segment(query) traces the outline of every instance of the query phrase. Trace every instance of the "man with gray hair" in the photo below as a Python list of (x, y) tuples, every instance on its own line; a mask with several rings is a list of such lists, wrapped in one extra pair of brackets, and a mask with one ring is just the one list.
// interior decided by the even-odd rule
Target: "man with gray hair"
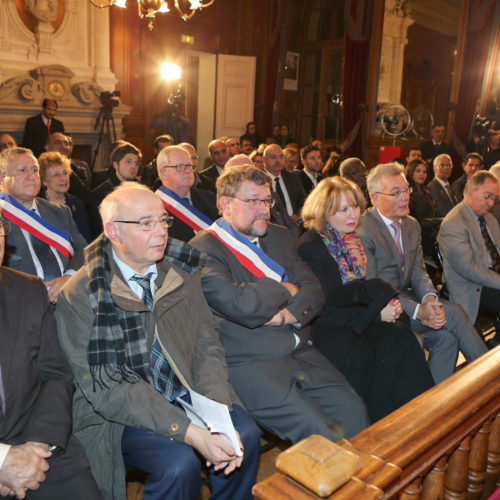
[(220, 322), (219, 334), (225, 349), (230, 381), (246, 408), (259, 423), (282, 438), (295, 442), (312, 434), (320, 434), (334, 441), (352, 436), (368, 425), (367, 413), (363, 403), (340, 372), (312, 346), (309, 324), (322, 308), (324, 299), (320, 284), (312, 272), (296, 253), (293, 236), (283, 227), (270, 223), (271, 181), (266, 173), (255, 166), (231, 166), (217, 181), (217, 203), (222, 216), (206, 230), (199, 232), (190, 243), (209, 257), (202, 271), (202, 286), (208, 303)]
[(178, 146), (168, 146), (161, 151), (157, 158), (158, 174), (162, 184), (155, 192), (161, 199), (166, 209), (173, 217), (173, 223), (169, 231), (170, 237), (187, 242), (200, 230), (208, 228), (218, 217), (215, 194), (209, 191), (194, 187), (195, 181), (195, 164), (191, 161), (191, 156), (185, 148)]
[[(196, 500), (201, 490), (200, 461), (195, 451), (208, 463), (213, 498), (252, 500), (251, 488), (255, 480), (258, 458), (260, 430), (242, 408), (228, 380), (224, 351), (219, 339), (216, 322), (209, 310), (202, 292), (199, 272), (205, 257), (187, 244), (167, 238), (170, 219), (158, 197), (146, 187), (135, 182), (125, 182), (107, 196), (99, 207), (105, 232), (85, 249), (85, 265), (64, 288), (56, 313), (61, 343), (74, 374), (76, 387), (73, 405), (73, 429), (85, 449), (98, 484), (106, 498), (120, 500), (126, 497), (125, 468), (139, 469), (147, 474), (144, 498)], [(191, 422), (178, 400), (190, 402), (191, 390), (227, 406), (234, 426), (240, 434), (240, 451), (218, 434)]]
[(438, 154), (433, 161), (433, 166), (435, 177), (432, 181), (428, 183), (427, 187), (434, 202), (435, 206), (435, 217), (444, 218), (448, 212), (456, 205), (457, 201), (449, 183), (449, 179), (452, 173), (453, 167), (451, 157), (447, 154)]
[[(489, 171), (478, 171), (470, 177), (465, 187), (463, 201), (451, 210), (442, 222), (437, 238), (443, 258), (444, 273), (451, 300), (462, 305), (472, 322), (476, 320), (479, 309), (491, 312), (496, 316), (500, 316), (500, 225), (490, 211), (499, 198), (500, 186), (498, 179)], [(490, 339), (491, 347), (498, 345), (498, 339)]]
[(12, 228), (6, 238), (6, 248), (4, 264), (9, 267), (43, 279), (48, 291), (50, 302), (56, 303), (61, 287), (83, 263), (83, 249), (87, 243), (79, 232), (74, 221), (69, 207), (56, 205), (37, 197), (41, 184), (38, 161), (30, 150), (23, 148), (10, 148), (0, 153), (0, 204), (3, 208), (3, 216), (11, 222)]
[(467, 361), (471, 361), (485, 353), (487, 349), (461, 306), (444, 300), (438, 300), (438, 295), (425, 269), (421, 244), (421, 231), (418, 221), (409, 215), (409, 201), (411, 190), (400, 165), (396, 163), (380, 164), (369, 172), (367, 183), (373, 206), (365, 211), (362, 217), (358, 233), (363, 243), (367, 258), (367, 279), (376, 277), (384, 279), (400, 292), (400, 301), (404, 311), (410, 318), (412, 328), (422, 335), (425, 347), (429, 352), (429, 368), (437, 384), (452, 374), (454, 370), (459, 350), (463, 353)]

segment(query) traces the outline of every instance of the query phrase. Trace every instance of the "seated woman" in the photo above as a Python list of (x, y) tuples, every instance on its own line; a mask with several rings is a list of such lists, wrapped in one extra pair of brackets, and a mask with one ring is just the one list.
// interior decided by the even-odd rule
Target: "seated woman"
[[(436, 246), (436, 238), (442, 219), (435, 216), (435, 211), (434, 202), (425, 184), (427, 177), (427, 165), (425, 161), (421, 159), (416, 159), (409, 162), (406, 168), (405, 173), (408, 183), (413, 190), (410, 196), (410, 214), (417, 219), (420, 224), (422, 232), (422, 249), (427, 265), (437, 263)], [(432, 272), (432, 268), (427, 270)]]
[(90, 243), (90, 231), (88, 217), (84, 202), (76, 196), (72, 195), (67, 192), (70, 185), (71, 168), (69, 159), (57, 152), (47, 152), (40, 155), (39, 159), (40, 175), (42, 183), (42, 188), (39, 195), (51, 202), (60, 205), (66, 204), (70, 209), (74, 220), (79, 231), (86, 241)]
[(423, 351), (415, 335), (409, 327), (408, 317), (404, 315), (395, 290), (390, 284), (380, 279), (365, 280), (366, 268), (366, 256), (361, 242), (355, 231), (365, 199), (358, 186), (349, 180), (338, 177), (331, 177), (321, 181), (306, 200), (302, 212), (304, 226), (309, 230), (301, 236), (298, 242), (298, 253), (311, 268), (321, 283), (326, 299), (325, 306), (321, 314), (312, 324), (312, 334), (316, 346), (345, 376), (365, 402), (371, 421), (375, 422), (434, 385)]

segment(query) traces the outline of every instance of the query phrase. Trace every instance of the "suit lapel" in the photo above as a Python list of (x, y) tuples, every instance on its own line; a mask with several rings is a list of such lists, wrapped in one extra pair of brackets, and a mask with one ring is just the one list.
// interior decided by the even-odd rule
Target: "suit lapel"
[[(404, 273), (401, 265), (401, 259), (400, 254), (393, 237), (389, 229), (378, 213), (377, 209), (373, 207), (373, 213), (378, 224), (380, 228), (380, 233), (384, 240), (391, 250), (394, 261), (396, 262), (400, 270), (401, 281)], [(403, 250), (405, 247), (405, 243), (403, 239)], [(408, 247), (408, 243), (406, 246)]]

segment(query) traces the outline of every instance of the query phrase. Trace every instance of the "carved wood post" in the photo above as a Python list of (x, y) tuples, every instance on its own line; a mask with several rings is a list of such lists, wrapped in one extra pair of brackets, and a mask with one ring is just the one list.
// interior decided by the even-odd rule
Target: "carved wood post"
[(418, 477), (403, 489), (399, 497), (399, 500), (412, 500), (419, 499), (422, 491), (422, 478)]
[(491, 494), (500, 486), (498, 482), (500, 474), (500, 412), (493, 421), (491, 425), (488, 446), (487, 458), (486, 475), (483, 495), (482, 498), (486, 498)]
[(471, 436), (467, 436), (456, 449), (452, 453), (448, 463), (448, 468), (445, 480), (445, 499), (450, 500), (465, 500), (466, 496), (466, 491), (468, 480), (468, 473), (471, 444)]
[(438, 460), (426, 476), (424, 480), (421, 498), (425, 500), (441, 500), (444, 498), (445, 480), (445, 475), (447, 468), (447, 456), (444, 456)]
[(468, 500), (479, 499), (484, 489), (484, 484), (486, 473), (487, 454), (488, 446), (488, 440), (490, 432), (491, 421), (487, 419), (473, 438), (471, 444), (471, 449), (469, 467), (469, 471), (467, 491), (468, 495), (467, 496)]

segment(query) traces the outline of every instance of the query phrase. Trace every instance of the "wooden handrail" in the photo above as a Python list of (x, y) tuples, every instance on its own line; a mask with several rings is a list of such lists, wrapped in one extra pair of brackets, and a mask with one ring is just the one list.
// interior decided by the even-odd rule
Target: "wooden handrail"
[[(362, 467), (345, 483), (327, 497), (331, 500), (390, 498), (410, 499), (445, 498), (454, 499), (485, 498), (500, 485), (500, 346), (481, 357), (441, 383), (350, 439), (341, 441), (336, 444), (358, 456)], [(306, 500), (319, 498), (320, 490), (315, 492), (294, 481), (304, 476), (304, 470), (290, 468), (295, 446), (287, 450), (288, 473), (279, 472), (254, 486), (253, 493), (258, 499), (281, 499)], [(318, 453), (317, 435), (297, 444), (303, 449), (310, 447), (309, 457), (321, 455), (309, 473), (318, 475), (317, 482), (321, 484), (325, 453)], [(332, 445), (326, 440), (325, 446)]]

